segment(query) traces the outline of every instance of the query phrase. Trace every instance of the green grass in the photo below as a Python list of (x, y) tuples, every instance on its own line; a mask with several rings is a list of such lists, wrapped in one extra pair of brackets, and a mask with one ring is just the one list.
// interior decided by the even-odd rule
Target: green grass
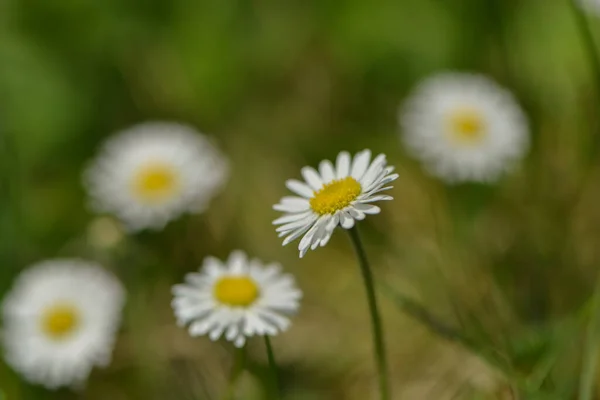
[[(98, 259), (120, 276), (130, 292), (124, 322), (110, 367), (93, 373), (84, 393), (50, 392), (23, 382), (8, 366), (0, 363), (0, 384), (8, 399), (219, 399), (225, 391), (234, 355), (229, 345), (191, 337), (176, 325), (170, 307), (170, 287), (209, 255), (223, 257), (238, 247), (264, 260), (277, 260), (296, 276), (305, 294), (302, 310), (290, 331), (273, 340), (284, 400), (366, 400), (375, 395), (376, 377), (370, 350), (370, 333), (363, 291), (348, 240), (339, 231), (328, 246), (299, 259), (293, 246), (282, 248), (270, 222), (277, 216), (270, 208), (285, 193), (284, 180), (299, 176), (300, 167), (334, 157), (340, 150), (385, 152), (401, 174), (381, 214), (360, 224), (376, 278), (422, 305), (432, 315), (466, 339), (442, 338), (408, 315), (390, 297), (380, 294), (394, 400), (508, 399), (512, 390), (525, 399), (577, 399), (588, 305), (598, 270), (600, 231), (600, 171), (598, 161), (599, 98), (594, 73), (567, 0), (509, 0), (493, 3), (474, 0), (380, 0), (373, 3), (354, 0), (336, 3), (309, 1), (272, 2), (175, 0), (168, 2), (6, 0), (0, 7), (0, 239), (0, 289), (4, 294), (16, 274), (32, 262), (61, 255)], [(231, 181), (205, 214), (180, 219), (158, 233), (141, 233), (104, 248), (88, 230), (95, 217), (87, 209), (79, 175), (104, 138), (129, 124), (156, 119), (186, 121), (211, 136), (232, 162)], [(520, 167), (493, 186), (473, 185), (446, 186), (427, 175), (399, 144), (396, 112), (399, 105), (419, 79), (446, 69), (483, 72), (512, 89), (531, 119), (532, 149)], [(267, 399), (271, 380), (263, 342), (251, 340), (247, 354), (248, 372), (240, 376), (239, 400)], [(591, 33), (597, 33), (600, 22), (591, 18)]]

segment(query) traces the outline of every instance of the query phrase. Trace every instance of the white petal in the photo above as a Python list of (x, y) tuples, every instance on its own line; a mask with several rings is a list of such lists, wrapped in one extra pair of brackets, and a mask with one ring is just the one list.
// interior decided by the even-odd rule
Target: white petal
[(285, 246), (298, 238), (311, 228), (312, 224), (307, 224), (307, 225), (297, 229), (296, 231), (292, 232), (289, 236), (285, 238), (281, 246)]
[(393, 197), (388, 195), (375, 195), (377, 196), (367, 197), (364, 199), (360, 199), (360, 203), (371, 203), (381, 201), (386, 201), (393, 200)]
[[(307, 234), (299, 246), (299, 250), (301, 251), (308, 249), (309, 247), (314, 250), (318, 245), (321, 239), (327, 232), (326, 227), (333, 216), (327, 215), (323, 215), (315, 224), (314, 229)], [(310, 236), (308, 239), (306, 236)]]
[(312, 243), (312, 241), (317, 231), (319, 226), (317, 222), (305, 235), (302, 239), (299, 244), (298, 249), (301, 252), (309, 248)]
[(328, 243), (333, 233), (333, 231), (329, 231), (321, 240), (320, 242), (320, 246), (323, 247)]
[(235, 250), (230, 253), (230, 254), (227, 261), (228, 267), (232, 270), (239, 270), (245, 268), (245, 267), (247, 263), (247, 257), (246, 253), (240, 250)]
[(314, 195), (314, 191), (307, 185), (306, 184), (299, 181), (298, 180), (290, 179), (285, 182), (286, 187), (293, 192), (305, 198), (310, 198)]
[(278, 314), (267, 309), (257, 309), (257, 313), (262, 320), (267, 320), (270, 324), (274, 324), (279, 330), (283, 331), (288, 328), (290, 323), (288, 319)]
[(351, 173), (352, 177), (359, 181), (362, 178), (366, 171), (369, 164), (370, 159), (371, 155), (371, 151), (367, 149), (363, 151), (356, 154), (353, 161)]
[(285, 215), (277, 219), (272, 222), (273, 225), (287, 224), (288, 223), (297, 221), (307, 217), (313, 212), (310, 211), (305, 211), (307, 212), (296, 213)]
[(328, 183), (334, 180), (335, 178), (335, 171), (332, 163), (328, 160), (324, 160), (320, 163), (319, 168), (319, 169), (321, 176), (321, 177), (324, 183)]
[(308, 247), (303, 250), (300, 250), (299, 253), (299, 258), (303, 258), (306, 253), (307, 252), (309, 248)]
[(310, 207), (310, 203), (306, 199), (294, 197), (287, 197), (282, 199), (280, 203), (273, 206), (273, 209), (277, 211), (292, 213), (307, 211)]
[(191, 336), (199, 336), (204, 335), (210, 330), (211, 330), (214, 325), (218, 323), (218, 312), (216, 312), (203, 319), (199, 320), (191, 324), (189, 328), (189, 332)]
[[(302, 167), (301, 173), (306, 181), (314, 191), (318, 191), (322, 188), (323, 184), (319, 175), (312, 167)], [(313, 193), (309, 196), (312, 197)]]
[(327, 235), (327, 233), (323, 226), (321, 226), (315, 235), (313, 239), (312, 243), (310, 247), (311, 250), (315, 250), (319, 245), (323, 237)]
[(337, 158), (336, 164), (337, 174), (337, 178), (339, 179), (344, 178), (348, 176), (350, 171), (350, 155), (348, 152), (342, 151), (344, 152), (340, 152)]
[(348, 207), (346, 211), (348, 212), (353, 219), (358, 220), (363, 220), (365, 217), (365, 213), (359, 210), (354, 207)]
[(336, 212), (329, 221), (327, 225), (327, 231), (331, 232), (336, 228), (339, 223), (340, 219), (340, 212)]
[(349, 229), (353, 227), (354, 225), (354, 220), (346, 211), (342, 211), (341, 213), (340, 211), (340, 222), (341, 226), (345, 229)]
[(365, 204), (357, 203), (353, 207), (366, 214), (376, 214), (380, 213), (381, 209), (377, 206), (369, 204)]
[(391, 182), (395, 180), (400, 176), (396, 173), (397, 174), (394, 174), (387, 176), (379, 182), (379, 184), (384, 185)]
[(276, 232), (290, 232), (307, 225), (311, 225), (317, 218), (317, 216), (313, 214), (306, 218), (302, 220), (296, 221), (276, 228)]
[(235, 340), (234, 344), (236, 348), (241, 348), (244, 346), (246, 339), (246, 337), (245, 336), (240, 334)]
[(379, 154), (373, 161), (363, 176), (360, 183), (365, 188), (370, 186), (384, 168), (386, 163), (386, 156), (383, 154)]
[[(178, 308), (175, 312), (177, 318), (186, 321), (201, 319), (209, 312), (213, 309), (213, 304), (207, 302), (207, 303), (197, 305), (193, 307), (185, 308)], [(181, 297), (175, 299), (182, 299)]]
[(221, 336), (225, 328), (225, 325), (223, 324), (219, 324), (218, 326), (209, 332), (209, 338), (213, 341), (214, 341), (218, 340)]
[(393, 186), (382, 187), (380, 186), (376, 186), (368, 192), (363, 195), (359, 196), (362, 198), (369, 198), (375, 194), (392, 189), (393, 189)]
[(398, 174), (396, 174), (385, 176), (385, 172), (381, 172), (383, 173), (378, 178), (374, 180), (372, 184), (367, 187), (363, 187), (363, 192), (370, 192), (385, 185), (398, 178)]
[(237, 324), (231, 324), (227, 329), (225, 336), (228, 341), (231, 341), (238, 336), (239, 330), (239, 328)]

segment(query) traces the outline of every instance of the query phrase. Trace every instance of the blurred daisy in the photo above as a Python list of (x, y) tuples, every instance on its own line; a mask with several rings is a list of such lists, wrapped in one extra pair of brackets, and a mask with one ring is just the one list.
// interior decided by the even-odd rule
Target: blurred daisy
[(388, 184), (397, 178), (398, 174), (392, 173), (394, 168), (387, 165), (386, 157), (382, 153), (371, 161), (371, 150), (365, 150), (356, 154), (352, 161), (350, 154), (346, 152), (339, 153), (335, 166), (327, 159), (320, 163), (318, 172), (310, 167), (304, 167), (301, 171), (306, 183), (293, 179), (286, 182), (287, 188), (299, 196), (285, 196), (272, 208), (285, 214), (272, 223), (279, 226), (276, 230), (280, 237), (284, 237), (283, 246), (304, 235), (299, 244), (300, 258), (310, 249), (314, 250), (319, 246), (326, 246), (335, 228), (339, 225), (346, 229), (352, 228), (356, 220), (363, 220), (367, 214), (376, 214), (380, 212), (380, 208), (370, 203), (392, 199), (392, 197), (380, 193), (391, 188)]
[(106, 142), (100, 154), (85, 173), (84, 178), (87, 188), (92, 199), (92, 205), (97, 211), (115, 214), (132, 231), (148, 228), (161, 229), (168, 222), (186, 212), (202, 212), (227, 178), (227, 162), (213, 145), (203, 136), (190, 127), (173, 123), (155, 122), (137, 125), (118, 134)]
[(223, 336), (238, 347), (243, 347), (247, 337), (257, 335), (274, 335), (287, 329), (290, 323), (287, 316), (297, 312), (302, 292), (297, 288), (292, 275), (281, 274), (279, 264), (269, 264), (265, 266), (256, 259), (248, 260), (246, 254), (240, 251), (234, 251), (225, 264), (213, 257), (205, 258), (201, 272), (187, 274), (185, 279), (186, 283), (173, 286), (174, 298), (172, 304), (178, 323), (183, 326), (189, 324), (189, 331), (192, 336), (208, 335), (212, 341)]
[(450, 183), (462, 181), (478, 181), (483, 182), (497, 180), (502, 173), (513, 165), (515, 161), (523, 157), (528, 148), (529, 138), (528, 122), (523, 112), (511, 93), (486, 77), (468, 74), (446, 73), (428, 79), (419, 85), (401, 109), (400, 122), (403, 129), (403, 139), (409, 151), (424, 162), (431, 173)]
[(94, 263), (80, 260), (48, 260), (33, 266), (19, 276), (3, 302), (4, 327), (2, 338), (7, 362), (30, 381), (51, 388), (66, 386), (79, 386), (84, 383), (94, 366), (106, 366), (110, 360), (116, 333), (120, 323), (121, 313), (125, 298), (124, 290), (117, 279)]

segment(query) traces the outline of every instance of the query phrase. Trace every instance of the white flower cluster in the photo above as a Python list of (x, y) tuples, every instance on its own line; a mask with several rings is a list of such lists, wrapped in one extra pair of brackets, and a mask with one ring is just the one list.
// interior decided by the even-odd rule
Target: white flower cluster
[[(83, 385), (94, 367), (107, 365), (110, 359), (125, 299), (125, 290), (116, 278), (95, 263), (81, 260), (60, 259), (41, 262), (22, 272), (3, 301), (4, 324), (2, 338), (7, 362), (29, 380), (52, 388)], [(160, 229), (184, 213), (204, 211), (228, 179), (229, 162), (211, 141), (189, 126), (173, 123), (155, 122), (138, 125), (119, 133), (106, 142), (84, 173), (84, 182), (94, 210), (116, 216), (130, 234), (146, 229)], [(526, 116), (511, 93), (488, 78), (479, 75), (448, 73), (432, 77), (419, 84), (400, 109), (401, 138), (409, 153), (423, 162), (427, 170), (449, 183), (470, 181), (489, 182), (496, 180), (526, 154), (529, 143), (529, 131)], [(224, 338), (240, 348), (252, 336), (275, 335), (290, 327), (289, 317), (298, 311), (302, 294), (293, 277), (282, 272), (280, 266), (251, 259), (242, 251), (233, 251), (225, 262), (208, 256), (199, 271), (187, 274), (184, 283), (173, 286), (172, 306), (178, 323), (187, 327), (192, 336), (206, 335), (213, 340)], [(272, 222), (285, 245), (299, 238), (299, 257), (328, 243), (336, 228), (353, 229), (355, 223), (382, 211), (376, 203), (393, 199), (387, 192), (398, 176), (383, 153), (373, 157), (369, 149), (353, 155), (341, 151), (334, 161), (324, 160), (315, 168), (308, 166), (301, 169), (302, 180), (289, 179), (285, 184), (294, 195), (284, 197), (272, 208), (284, 214)], [(120, 241), (122, 233), (105, 219), (100, 219), (89, 232), (102, 249)]]

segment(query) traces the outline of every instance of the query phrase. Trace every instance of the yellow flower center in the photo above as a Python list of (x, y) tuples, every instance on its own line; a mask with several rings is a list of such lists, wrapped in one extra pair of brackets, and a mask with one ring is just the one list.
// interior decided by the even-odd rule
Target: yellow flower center
[(160, 163), (149, 163), (141, 168), (134, 177), (133, 182), (133, 191), (139, 200), (146, 203), (157, 203), (165, 200), (171, 197), (178, 189), (178, 177), (174, 168), (166, 164)]
[(62, 339), (76, 331), (80, 325), (80, 317), (79, 312), (73, 305), (60, 303), (52, 306), (46, 309), (43, 313), (41, 321), (41, 327), (43, 332), (52, 339), (57, 340)]
[(360, 183), (350, 176), (342, 179), (336, 180), (324, 185), (319, 191), (314, 192), (314, 197), (310, 199), (310, 205), (313, 211), (319, 215), (332, 214), (345, 208), (361, 194), (362, 189)]
[(253, 280), (245, 276), (235, 277), (222, 277), (216, 284), (214, 288), (214, 295), (220, 303), (235, 307), (246, 307), (251, 305), (259, 297), (259, 288)]
[(486, 131), (485, 121), (481, 114), (476, 110), (468, 108), (464, 108), (455, 111), (449, 116), (450, 134), (452, 140), (461, 144), (475, 144), (481, 141), (485, 137)]

